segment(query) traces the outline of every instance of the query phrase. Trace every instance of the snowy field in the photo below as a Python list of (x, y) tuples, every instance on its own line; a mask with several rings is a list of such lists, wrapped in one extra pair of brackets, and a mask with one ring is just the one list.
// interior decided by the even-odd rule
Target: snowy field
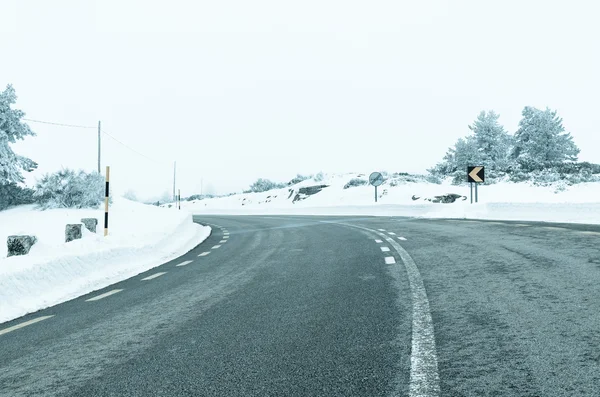
[[(0, 253), (0, 323), (43, 308), (69, 300), (128, 278), (183, 255), (210, 236), (210, 228), (192, 223), (192, 216), (189, 212), (169, 210), (137, 203), (116, 197), (110, 210), (109, 227), (109, 236), (103, 237), (104, 209), (90, 210), (59, 209), (43, 211), (36, 210), (34, 206), (22, 206), (0, 212), (0, 240), (3, 244)], [(6, 240), (8, 235), (26, 234), (37, 235), (38, 241), (27, 255), (7, 258)], [(83, 228), (83, 239), (64, 243), (65, 224), (70, 223), (79, 223), (83, 217), (93, 217), (99, 220), (97, 235)]]
[[(293, 186), (261, 193), (249, 193), (192, 202), (182, 202), (182, 208), (197, 214), (235, 214), (344, 215), (401, 216), (431, 218), (447, 218), (539, 221), (600, 224), (600, 183), (586, 183), (574, 185), (562, 190), (558, 185), (543, 187), (522, 183), (503, 182), (479, 187), (479, 203), (471, 205), (469, 200), (446, 204), (429, 202), (422, 199), (450, 193), (454, 193), (469, 197), (469, 185), (454, 186), (447, 182), (440, 184), (429, 183), (424, 181), (412, 182), (403, 182), (399, 180), (397, 186), (390, 186), (389, 180), (378, 188), (378, 202), (374, 203), (374, 188), (370, 186), (360, 186), (344, 189), (345, 183), (361, 174), (327, 175), (323, 181), (307, 180)], [(321, 191), (301, 201), (291, 203), (300, 187), (315, 185), (330, 185)], [(413, 194), (422, 198), (413, 202)], [(369, 174), (363, 174), (360, 179), (367, 179)]]

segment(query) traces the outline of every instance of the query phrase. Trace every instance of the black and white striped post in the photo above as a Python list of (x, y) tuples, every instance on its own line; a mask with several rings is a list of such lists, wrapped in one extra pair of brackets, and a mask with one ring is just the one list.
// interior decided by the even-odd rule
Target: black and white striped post
[(178, 208), (180, 211), (181, 207), (181, 198), (180, 189), (178, 189)]
[(110, 167), (106, 165), (106, 173), (105, 194), (105, 207), (104, 228), (104, 236), (108, 236), (108, 227), (109, 205), (109, 185)]

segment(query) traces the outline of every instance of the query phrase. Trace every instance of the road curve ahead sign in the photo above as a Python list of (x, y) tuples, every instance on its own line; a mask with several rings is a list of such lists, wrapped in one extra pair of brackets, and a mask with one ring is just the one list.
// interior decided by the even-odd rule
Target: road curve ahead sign
[(369, 183), (374, 186), (380, 186), (384, 181), (384, 179), (381, 173), (379, 172), (374, 172), (370, 174), (369, 179)]
[(468, 182), (473, 183), (482, 183), (485, 181), (484, 172), (484, 167), (482, 166), (469, 166), (467, 170), (467, 174)]

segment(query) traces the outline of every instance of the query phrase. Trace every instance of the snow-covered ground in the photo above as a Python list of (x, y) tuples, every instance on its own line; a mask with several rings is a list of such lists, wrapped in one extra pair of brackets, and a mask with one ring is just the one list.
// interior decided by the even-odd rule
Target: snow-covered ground
[[(479, 203), (471, 205), (469, 200), (447, 204), (426, 202), (422, 198), (432, 198), (437, 195), (455, 193), (469, 197), (469, 185), (454, 186), (447, 182), (436, 184), (420, 180), (416, 182), (406, 182), (406, 177), (389, 178), (378, 190), (379, 197), (378, 202), (374, 203), (374, 188), (370, 186), (361, 186), (344, 189), (344, 185), (353, 178), (368, 179), (368, 174), (325, 175), (324, 181), (307, 180), (293, 186), (261, 193), (251, 193), (182, 203), (182, 208), (197, 214), (278, 214), (402, 216), (433, 218), (451, 218), (540, 221), (600, 224), (600, 183), (584, 183), (571, 186), (562, 191), (558, 185), (544, 187), (523, 183), (502, 182), (492, 185), (479, 186)], [(301, 186), (330, 185), (320, 192), (296, 203), (291, 202)], [(412, 201), (412, 195), (421, 196), (420, 200)], [(394, 178), (398, 186), (389, 185)]]
[[(116, 196), (110, 209), (109, 236), (103, 237), (104, 209), (90, 210), (58, 209), (43, 211), (36, 210), (34, 206), (22, 206), (0, 212), (0, 240), (3, 244), (0, 250), (0, 323), (43, 308), (74, 298), (133, 276), (184, 254), (206, 239), (210, 234), (210, 228), (192, 223), (192, 216), (189, 212), (171, 210), (140, 204)], [(28, 255), (7, 257), (6, 239), (8, 235), (33, 234), (39, 239)], [(65, 224), (70, 223), (79, 223), (83, 217), (93, 217), (99, 220), (97, 234), (89, 232), (83, 227), (83, 239), (64, 243)]]

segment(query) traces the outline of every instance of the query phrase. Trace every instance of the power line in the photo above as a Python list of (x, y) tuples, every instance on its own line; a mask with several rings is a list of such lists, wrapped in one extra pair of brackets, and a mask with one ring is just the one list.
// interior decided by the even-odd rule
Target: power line
[(118, 143), (127, 148), (133, 152), (153, 162), (163, 164), (167, 164), (160, 161), (156, 160), (148, 156), (147, 156), (140, 152), (134, 149), (128, 145), (124, 143), (109, 133), (104, 129), (102, 129), (102, 133), (106, 134), (109, 137)]
[(69, 124), (50, 122), (31, 119), (23, 118), (24, 121), (26, 121), (44, 124), (59, 126), (75, 128), (91, 129), (95, 129), (98, 127), (94, 126), (86, 126)]

